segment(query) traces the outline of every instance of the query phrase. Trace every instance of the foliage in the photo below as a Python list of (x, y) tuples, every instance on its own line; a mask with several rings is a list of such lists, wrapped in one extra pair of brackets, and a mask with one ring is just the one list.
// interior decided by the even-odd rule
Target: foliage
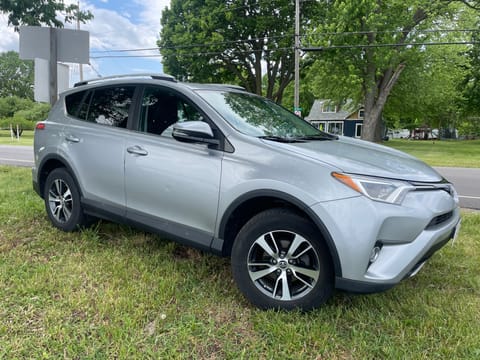
[[(468, 115), (476, 115), (480, 114), (480, 32), (476, 32), (472, 35), (472, 39), (475, 43), (470, 49), (467, 54), (469, 69), (470, 71), (465, 75), (461, 86), (465, 99), (465, 113)], [(478, 19), (476, 24), (477, 28), (480, 24), (480, 13), (477, 18)]]
[(23, 99), (15, 96), (0, 99), (0, 128), (9, 129), (11, 125), (16, 136), (18, 127), (19, 131), (18, 136), (22, 135), (23, 130), (33, 130), (36, 122), (43, 120), (46, 118), (50, 109), (50, 105), (45, 103), (37, 103), (27, 99)]
[[(432, 128), (453, 128), (460, 115), (461, 110), (460, 106), (463, 99), (462, 93), (459, 89), (460, 84), (466, 73), (466, 57), (464, 56), (466, 49), (465, 45), (453, 45), (451, 46), (431, 46), (418, 54), (416, 66), (407, 67), (393, 90), (384, 110), (384, 118), (389, 122), (389, 127), (410, 129), (420, 126), (426, 125)], [(444, 37), (448, 38), (448, 34), (441, 34), (439, 38)]]
[[(177, 77), (191, 81), (236, 83), (244, 86), (248, 91), (264, 95), (280, 103), (285, 87), (293, 80), (294, 62), (293, 49), (294, 33), (294, 3), (289, 0), (255, 1), (233, 0), (226, 1), (216, 0), (205, 1), (201, 0), (172, 0), (170, 7), (164, 10), (162, 16), (162, 29), (158, 43), (166, 71)], [(313, 0), (303, 3), (303, 13), (302, 22), (303, 28), (318, 12), (318, 5)]]
[(3, 118), (12, 117), (17, 111), (22, 110), (27, 110), (35, 103), (31, 100), (23, 98), (16, 96), (10, 96), (8, 97), (4, 97), (0, 98), (0, 119)]
[(17, 31), (20, 25), (37, 26), (43, 25), (53, 27), (63, 27), (63, 23), (58, 19), (58, 15), (62, 14), (65, 24), (78, 19), (83, 23), (94, 17), (90, 11), (79, 11), (78, 7), (75, 3), (67, 4), (62, 0), (24, 0), (20, 1), (14, 0), (0, 0), (0, 12), (8, 14), (8, 24), (14, 26)]
[[(365, 105), (365, 117), (362, 138), (369, 140), (379, 141), (381, 137), (381, 115), (387, 99), (403, 71), (409, 67), (415, 68), (423, 48), (416, 46), (404, 46), (409, 43), (430, 41), (430, 34), (423, 31), (437, 23), (447, 22), (452, 15), (456, 13), (456, 7), (448, 1), (437, 0), (433, 1), (427, 0), (389, 0), (380, 2), (376, 0), (366, 0), (359, 2), (355, 0), (341, 1), (332, 1), (324, 0), (320, 2), (326, 11), (325, 22), (315, 24), (311, 35), (306, 41), (313, 45), (323, 47), (310, 76), (312, 80), (318, 87), (316, 91), (325, 97), (339, 100), (349, 97)], [(382, 46), (385, 44), (395, 44), (395, 46)]]
[(157, 236), (106, 222), (82, 232), (62, 233), (49, 225), (44, 209), (44, 203), (32, 190), (30, 168), (0, 167), (0, 255), (0, 358), (11, 359), (85, 358), (92, 359), (355, 359), (473, 359), (479, 358), (480, 308), (480, 214), (464, 213), (461, 234), (454, 246), (447, 245), (433, 256), (417, 276), (384, 293), (359, 296), (339, 291), (323, 308), (309, 313), (270, 311), (259, 311), (246, 302), (231, 280), (228, 260), (189, 249)]
[(10, 51), (0, 54), (0, 97), (15, 96), (26, 98), (33, 100), (33, 92), (34, 74), (33, 61), (29, 60), (21, 60), (17, 52)]

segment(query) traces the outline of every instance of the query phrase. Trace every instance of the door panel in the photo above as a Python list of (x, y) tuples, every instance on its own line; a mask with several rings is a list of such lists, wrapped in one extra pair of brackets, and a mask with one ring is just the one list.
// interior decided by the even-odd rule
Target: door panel
[(102, 87), (71, 94), (65, 98), (66, 110), (71, 119), (65, 129), (64, 149), (75, 172), (84, 197), (84, 201), (94, 203), (106, 210), (122, 216), (125, 212), (125, 196), (124, 179), (125, 141), (130, 131), (126, 129), (128, 121), (133, 113), (132, 105), (136, 86), (126, 85)]
[[(194, 230), (213, 235), (216, 220), (220, 182), (221, 164), (223, 153), (215, 150), (210, 150), (206, 145), (182, 143), (170, 138), (137, 133), (126, 141), (126, 149), (133, 148), (142, 151), (143, 156), (132, 152), (126, 152), (125, 169), (126, 202), (127, 206), (127, 217), (149, 223), (156, 221), (159, 229), (181, 235), (174, 229), (167, 229), (179, 223)], [(189, 238), (188, 229), (183, 229), (183, 236)]]
[(207, 144), (195, 144), (176, 141), (172, 136), (172, 125), (178, 122), (191, 121), (207, 121), (198, 108), (183, 96), (169, 89), (158, 86), (146, 86), (143, 92), (137, 118), (138, 130), (125, 141), (125, 181), (127, 212), (127, 217), (157, 229), (208, 247), (213, 236), (216, 221), (223, 152), (209, 148)]

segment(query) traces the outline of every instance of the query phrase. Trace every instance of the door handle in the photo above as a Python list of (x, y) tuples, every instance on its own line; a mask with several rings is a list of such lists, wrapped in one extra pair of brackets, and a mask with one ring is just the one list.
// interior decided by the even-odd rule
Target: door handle
[(80, 139), (74, 136), (70, 135), (67, 135), (65, 139), (69, 142), (77, 143), (80, 142)]
[(128, 153), (137, 155), (141, 156), (145, 156), (148, 155), (148, 151), (142, 148), (141, 146), (136, 145), (134, 146), (128, 147), (127, 150)]

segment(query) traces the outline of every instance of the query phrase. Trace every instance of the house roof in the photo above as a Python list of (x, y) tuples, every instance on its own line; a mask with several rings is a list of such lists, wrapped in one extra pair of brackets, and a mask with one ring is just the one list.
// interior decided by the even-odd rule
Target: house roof
[(344, 120), (348, 118), (351, 114), (357, 111), (364, 106), (354, 106), (352, 100), (350, 99), (336, 112), (322, 112), (323, 105), (332, 101), (328, 99), (316, 99), (313, 105), (308, 116), (304, 117), (308, 121), (323, 121), (340, 120)]

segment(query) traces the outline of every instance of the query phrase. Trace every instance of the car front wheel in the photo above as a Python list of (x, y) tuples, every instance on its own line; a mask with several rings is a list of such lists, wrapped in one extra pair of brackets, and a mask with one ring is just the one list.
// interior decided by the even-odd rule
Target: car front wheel
[(257, 215), (247, 222), (238, 234), (232, 249), (232, 272), (239, 288), (254, 305), (264, 309), (274, 308), (287, 310), (298, 309), (306, 311), (317, 307), (326, 302), (333, 292), (333, 274), (331, 262), (328, 250), (319, 233), (318, 229), (309, 221), (303, 217), (291, 211), (283, 209), (271, 209)]

